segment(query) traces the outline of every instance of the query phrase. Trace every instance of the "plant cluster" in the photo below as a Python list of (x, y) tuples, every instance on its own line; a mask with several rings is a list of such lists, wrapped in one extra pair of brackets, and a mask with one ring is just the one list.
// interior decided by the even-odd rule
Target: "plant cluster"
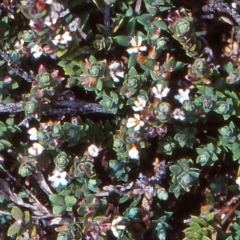
[[(0, 124), (0, 220), (3, 237), (13, 237), (18, 240), (45, 238), (54, 230), (54, 239), (82, 239), (93, 240), (116, 239), (171, 239), (171, 234), (176, 233), (175, 239), (230, 239), (240, 239), (240, 226), (238, 206), (240, 185), (240, 129), (239, 125), (240, 109), (239, 85), (240, 81), (239, 32), (239, 16), (237, 12), (239, 5), (231, 3), (200, 5), (198, 11), (189, 8), (185, 1), (163, 0), (92, 0), (7, 0), (0, 4), (0, 113), (2, 117)], [(181, 209), (187, 200), (200, 195), (202, 200), (191, 202), (187, 214), (179, 219), (177, 205)], [(215, 12), (215, 6), (220, 15), (223, 6), (223, 21), (202, 16), (202, 6), (204, 11)], [(213, 21), (223, 27), (217, 32), (221, 37), (217, 40), (208, 26), (208, 21)], [(175, 229), (178, 223), (186, 225)], [(231, 10), (228, 15), (225, 7)], [(223, 47), (216, 50), (215, 45)]]

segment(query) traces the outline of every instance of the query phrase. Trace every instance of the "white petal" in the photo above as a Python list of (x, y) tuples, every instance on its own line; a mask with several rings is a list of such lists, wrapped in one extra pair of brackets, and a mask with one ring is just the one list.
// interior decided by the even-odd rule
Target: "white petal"
[(109, 69), (112, 70), (116, 70), (120, 65), (121, 64), (115, 61), (113, 63), (109, 65)]
[(140, 111), (144, 110), (143, 109), (141, 106), (134, 106), (132, 107), (135, 112)]
[(131, 118), (128, 119), (126, 126), (128, 128), (134, 127), (136, 124), (136, 119), (131, 117)]
[(88, 147), (88, 151), (89, 155), (94, 156), (92, 157), (97, 157), (99, 153), (99, 148), (93, 144), (92, 144)]
[(239, 187), (240, 185), (240, 177), (238, 177), (236, 181), (236, 183)]
[(34, 156), (36, 156), (40, 155), (43, 151), (44, 149), (42, 145), (38, 143), (33, 143), (32, 148), (31, 146), (28, 150), (28, 153)]
[(140, 115), (138, 114), (134, 114), (134, 118), (137, 120), (140, 120)]
[(53, 181), (53, 185), (56, 189), (61, 183), (61, 182), (60, 178), (56, 178), (54, 182)]
[[(120, 79), (113, 75), (114, 76), (110, 76), (112, 77), (113, 81), (117, 83), (120, 82)], [(111, 74), (110, 73), (110, 75), (111, 75)]]
[(130, 44), (134, 47), (138, 46), (137, 45), (136, 39), (135, 38), (131, 38)]
[(65, 170), (64, 172), (60, 172), (61, 179), (62, 178), (66, 178), (67, 174), (67, 172)]
[(139, 157), (139, 152), (135, 146), (133, 146), (129, 151), (128, 153), (130, 158), (134, 159), (138, 159)]
[(66, 186), (68, 183), (66, 179), (65, 178), (61, 178), (60, 181), (61, 185)]
[(37, 140), (37, 129), (36, 128), (32, 128), (28, 130), (28, 134), (30, 134), (29, 139), (32, 140)]
[(134, 131), (139, 131), (141, 126), (139, 125), (141, 124), (139, 124), (135, 126)]
[(60, 18), (65, 16), (66, 15), (70, 12), (68, 8), (67, 10), (60, 12), (59, 16)]
[(170, 90), (168, 87), (165, 87), (163, 91), (162, 92), (162, 97), (166, 97), (168, 94)]
[(147, 47), (146, 46), (143, 46), (139, 47), (139, 50), (142, 51), (146, 51), (147, 49)]
[(127, 51), (129, 54), (136, 53), (138, 53), (138, 48), (134, 47), (132, 48), (128, 48)]
[(49, 177), (48, 176), (48, 180), (51, 182), (55, 182), (56, 178), (56, 177), (57, 176), (53, 175)]
[(116, 72), (115, 75), (119, 77), (124, 78), (124, 72), (122, 71), (118, 72)]
[(138, 36), (138, 39), (137, 46), (141, 46), (142, 42), (142, 36)]
[(115, 227), (111, 227), (112, 232), (115, 237), (118, 238), (119, 238), (119, 234), (116, 228)]
[(119, 217), (113, 219), (112, 224), (114, 226), (120, 223), (123, 219), (121, 216), (117, 216)]
[(31, 49), (31, 53), (36, 52), (38, 52), (43, 49), (39, 46), (38, 45), (34, 45)]

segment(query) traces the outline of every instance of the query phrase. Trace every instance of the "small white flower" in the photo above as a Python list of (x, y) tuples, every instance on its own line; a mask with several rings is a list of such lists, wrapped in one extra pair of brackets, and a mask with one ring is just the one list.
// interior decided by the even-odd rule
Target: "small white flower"
[(179, 95), (176, 95), (174, 98), (178, 100), (182, 105), (185, 100), (189, 100), (189, 97), (190, 89), (186, 89), (185, 92), (183, 89), (179, 89), (179, 91), (178, 89)]
[(142, 42), (142, 38), (143, 37), (139, 36), (138, 35), (137, 42), (135, 38), (132, 38), (130, 42), (130, 43), (132, 47), (128, 48), (127, 51), (129, 54), (134, 53), (138, 53), (140, 51), (146, 51), (147, 49), (147, 47), (145, 46), (141, 46)]
[(31, 140), (37, 140), (38, 139), (37, 136), (37, 129), (36, 128), (32, 128), (28, 130), (28, 134), (30, 135), (29, 138)]
[(76, 18), (71, 22), (70, 22), (68, 27), (70, 32), (76, 32), (77, 28), (78, 29), (80, 21), (80, 18), (76, 17), (78, 18)]
[(39, 58), (43, 53), (43, 51), (42, 47), (38, 46), (39, 45), (34, 45), (31, 49), (31, 53), (33, 53), (33, 55), (35, 58)]
[(24, 39), (19, 40), (21, 41), (16, 41), (15, 45), (13, 46), (18, 49), (16, 50), (18, 51), (22, 50), (22, 49), (24, 46)]
[(53, 4), (52, 2), (52, 11), (60, 12), (62, 12), (60, 11), (64, 9), (64, 5), (59, 3), (54, 2)]
[(143, 96), (139, 96), (138, 95), (137, 100), (134, 101), (135, 106), (132, 107), (134, 111), (142, 111), (145, 107), (147, 102), (145, 98)]
[(113, 63), (109, 65), (110, 72), (110, 76), (111, 76), (114, 82), (120, 82), (119, 76), (121, 78), (124, 78), (124, 71), (121, 71), (117, 69), (120, 67), (120, 63), (115, 61)]
[(161, 88), (163, 88), (162, 84), (158, 84), (152, 88), (152, 92), (153, 92), (155, 97), (161, 100), (162, 100), (162, 98), (167, 96), (170, 90), (168, 87), (166, 87), (163, 89)]
[(180, 110), (182, 109), (176, 108), (172, 113), (174, 119), (179, 120), (184, 120), (185, 119), (185, 115), (184, 111)]
[(138, 131), (142, 125), (143, 127), (144, 125), (144, 123), (141, 119), (140, 121), (140, 115), (138, 114), (134, 114), (134, 118), (132, 117), (128, 118), (126, 125), (127, 128), (131, 128), (134, 127), (134, 131)]
[(240, 177), (239, 175), (236, 181), (236, 183), (240, 188)]
[(99, 153), (99, 148), (93, 144), (92, 144), (88, 147), (88, 151), (89, 155), (91, 155), (93, 157), (97, 157)]
[(58, 43), (63, 44), (67, 44), (67, 42), (72, 40), (72, 37), (71, 37), (69, 32), (67, 31), (62, 35), (58, 34), (60, 35), (55, 36), (54, 40), (51, 41), (56, 45), (60, 44)]
[(44, 148), (41, 144), (37, 143), (33, 143), (32, 148), (31, 146), (28, 150), (28, 153), (34, 156), (38, 156), (39, 155), (43, 152)]
[(29, 25), (31, 28), (34, 28), (35, 22), (32, 20), (30, 20)]
[(135, 148), (137, 147), (133, 145), (132, 147), (128, 152), (130, 158), (133, 159), (139, 159), (139, 152), (137, 148)]
[(117, 238), (121, 237), (122, 233), (126, 230), (126, 226), (124, 225), (117, 225), (122, 221), (122, 217), (119, 216), (113, 220), (112, 223), (111, 229), (114, 236)]
[(66, 186), (68, 182), (67, 181), (66, 179), (67, 173), (66, 171), (62, 172), (61, 172), (58, 170), (54, 170), (53, 175), (48, 178), (49, 181), (54, 183), (53, 184), (53, 185), (56, 189), (61, 183), (61, 185)]

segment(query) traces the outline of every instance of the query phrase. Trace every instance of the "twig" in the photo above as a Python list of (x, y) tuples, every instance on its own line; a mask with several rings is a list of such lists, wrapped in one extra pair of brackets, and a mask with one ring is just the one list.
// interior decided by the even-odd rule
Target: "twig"
[[(16, 202), (20, 205), (22, 205), (31, 209), (36, 210), (34, 211), (40, 210), (45, 214), (49, 214), (49, 213), (48, 209), (44, 207), (38, 199), (34, 196), (32, 192), (28, 190), (25, 186), (20, 184), (7, 170), (3, 169), (4, 171), (11, 180), (14, 181), (17, 186), (22, 188), (27, 194), (33, 198), (37, 205), (37, 207), (32, 206), (34, 205), (29, 205), (29, 204), (23, 202), (22, 199), (20, 200), (24, 203), (19, 204), (21, 203), (18, 201)], [(7, 187), (8, 183), (1, 179), (2, 183), (7, 184), (6, 187), (6, 189), (1, 189), (4, 190), (2, 191), (7, 190)], [(12, 193), (11, 194), (10, 190), (9, 186), (8, 186), (8, 190), (10, 194), (15, 195), (17, 195)]]
[(226, 3), (218, 2), (213, 1), (213, 2), (210, 3), (206, 5), (202, 8), (204, 12), (211, 13), (215, 13), (217, 11), (221, 13), (223, 13), (231, 16), (240, 27), (240, 14), (233, 8)]
[[(101, 105), (94, 103), (90, 103), (76, 99), (72, 100), (54, 100), (51, 104), (51, 111), (43, 112), (41, 113), (45, 116), (60, 116), (69, 115), (71, 116), (93, 114), (97, 113), (104, 114), (112, 114), (111, 112), (104, 109)], [(23, 102), (22, 101), (20, 102), (14, 103), (0, 104), (0, 114), (4, 114), (6, 113), (13, 114), (17, 114), (23, 112), (22, 106)], [(27, 120), (21, 123), (19, 124), (24, 126), (29, 119), (25, 119)]]
[(9, 55), (9, 54), (4, 51), (0, 49), (0, 55), (9, 65), (14, 72), (19, 76), (26, 80), (26, 81), (32, 83), (30, 82), (36, 81), (35, 77), (25, 71), (14, 63)]

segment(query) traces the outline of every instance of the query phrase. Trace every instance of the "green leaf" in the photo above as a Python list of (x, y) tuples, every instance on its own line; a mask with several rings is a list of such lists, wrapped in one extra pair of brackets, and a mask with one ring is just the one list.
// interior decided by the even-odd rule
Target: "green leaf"
[(122, 46), (126, 47), (130, 45), (131, 37), (122, 35), (121, 36), (117, 36), (113, 38), (114, 41), (121, 46)]
[(62, 206), (54, 205), (53, 208), (53, 214), (59, 214), (65, 211), (66, 211), (67, 207), (66, 206)]
[(21, 228), (21, 224), (17, 222), (16, 222), (11, 225), (10, 226), (8, 229), (7, 234), (7, 236), (11, 236), (19, 232)]
[(135, 207), (133, 208), (132, 208), (127, 212), (125, 216), (128, 218), (135, 219), (137, 217), (138, 217), (140, 210), (140, 209)]
[(154, 21), (153, 23), (156, 27), (166, 31), (168, 31), (168, 27), (164, 21), (162, 20), (158, 21)]
[(170, 170), (174, 176), (175, 175), (178, 174), (180, 170), (180, 167), (177, 165), (172, 165), (171, 167), (170, 165)]
[(31, 215), (30, 215), (29, 211), (24, 211), (24, 221), (25, 223), (29, 223), (31, 219)]
[(6, 124), (9, 126), (14, 126), (14, 118), (9, 118), (6, 120)]
[(136, 59), (137, 59), (137, 55), (134, 53), (132, 53), (129, 58), (128, 63), (128, 68), (131, 68), (135, 66), (137, 62)]
[(75, 197), (71, 196), (66, 196), (65, 199), (66, 204), (68, 207), (72, 207), (73, 206), (76, 204), (77, 200)]
[(158, 189), (157, 192), (157, 197), (161, 200), (167, 200), (168, 198), (168, 194), (166, 190), (164, 189)]
[(49, 199), (51, 202), (52, 203), (55, 205), (63, 205), (64, 202), (65, 204), (64, 199), (64, 197), (62, 196), (60, 196), (56, 194), (53, 194), (49, 196)]
[(23, 213), (20, 208), (16, 207), (18, 206), (13, 206), (12, 210), (11, 211), (12, 217), (16, 220), (23, 220)]
[(138, 74), (138, 73), (134, 67), (131, 67), (129, 71), (129, 75), (132, 76), (137, 76)]

